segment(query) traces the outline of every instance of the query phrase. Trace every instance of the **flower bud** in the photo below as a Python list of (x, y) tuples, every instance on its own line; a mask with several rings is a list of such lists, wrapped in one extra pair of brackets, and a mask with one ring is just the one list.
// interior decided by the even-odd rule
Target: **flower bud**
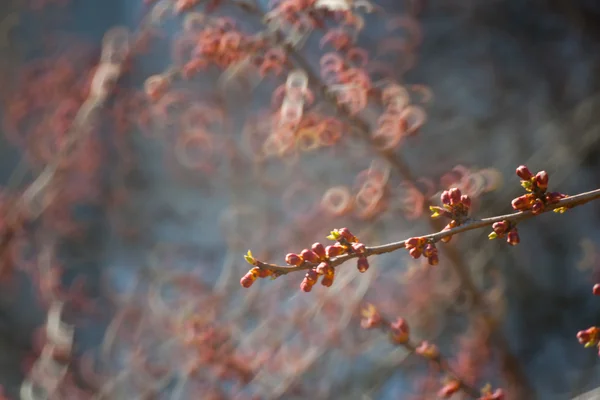
[(514, 246), (515, 245), (519, 244), (520, 240), (518, 233), (519, 232), (515, 229), (513, 229), (508, 233), (507, 238), (507, 243)]
[(600, 284), (595, 284), (593, 288), (593, 291), (592, 291), (595, 296), (600, 296)]
[(438, 265), (439, 263), (439, 258), (438, 254), (433, 254), (432, 256), (428, 257), (428, 263), (433, 266)]
[(364, 252), (366, 248), (364, 244), (362, 243), (352, 243), (351, 247), (355, 252), (360, 254)]
[(509, 223), (506, 221), (500, 221), (502, 222), (497, 222), (492, 225), (492, 228), (494, 232), (498, 235), (502, 235), (503, 234), (507, 231), (509, 227)]
[(423, 341), (415, 350), (416, 353), (426, 358), (431, 359), (436, 359), (439, 355), (439, 351), (436, 345), (430, 343), (426, 341)]
[(462, 195), (461, 198), (461, 202), (467, 209), (470, 208), (472, 203), (471, 200), (470, 196), (466, 195)]
[(336, 245), (331, 245), (326, 247), (326, 254), (328, 258), (336, 257), (344, 253), (345, 249), (338, 244), (334, 244)]
[(423, 251), (423, 255), (426, 257), (431, 257), (432, 255), (437, 254), (437, 250), (434, 244), (433, 243), (429, 243), (424, 247)]
[(527, 181), (533, 178), (533, 174), (531, 172), (525, 165), (520, 165), (516, 170), (516, 174), (522, 179)]
[(554, 204), (558, 202), (562, 199), (568, 196), (558, 192), (549, 192), (551, 193), (546, 193), (546, 201), (550, 204)]
[(422, 253), (420, 249), (418, 248), (411, 248), (409, 251), (410, 256), (414, 258), (414, 259), (418, 259), (421, 255)]
[(447, 191), (443, 191), (441, 195), (441, 200), (442, 204), (446, 205), (450, 205), (451, 201), (449, 192)]
[(423, 244), (424, 243), (423, 238), (419, 237), (412, 237), (408, 239), (407, 239), (405, 243), (405, 247), (408, 249), (419, 247), (421, 247)]
[(302, 264), (303, 263), (303, 259), (297, 254), (293, 253), (290, 253), (286, 255), (285, 260), (288, 265), (298, 266)]
[(362, 320), (361, 321), (361, 326), (365, 329), (370, 329), (380, 324), (382, 320), (380, 315), (375, 306), (371, 304), (367, 304), (361, 311)]
[(451, 381), (445, 384), (438, 392), (438, 397), (445, 398), (449, 398), (451, 397), (460, 390), (461, 386), (461, 385), (460, 381), (455, 380), (451, 380)]
[(453, 205), (460, 203), (461, 198), (462, 194), (459, 188), (451, 188), (449, 191), (450, 200), (450, 204)]
[(518, 197), (512, 200), (511, 204), (513, 208), (514, 209), (518, 211), (524, 211), (529, 209), (531, 205), (532, 201), (532, 197), (530, 194), (526, 194)]
[(547, 189), (548, 185), (549, 177), (546, 171), (541, 171), (537, 173), (535, 177), (535, 181), (537, 186), (540, 190), (544, 191)]
[(300, 287), (300, 289), (305, 292), (310, 292), (312, 289), (313, 284), (311, 284), (305, 279), (301, 282)]
[(316, 283), (318, 278), (318, 275), (315, 269), (311, 269), (309, 270), (308, 270), (305, 276), (305, 280), (312, 285)]
[(252, 274), (248, 273), (242, 277), (240, 281), (241, 286), (245, 288), (250, 288), (256, 279)]
[(359, 257), (357, 263), (357, 269), (362, 273), (366, 272), (369, 268), (369, 263), (367, 258), (365, 257)]
[(537, 215), (543, 212), (544, 208), (544, 205), (541, 199), (536, 199), (533, 204), (531, 208), (532, 213), (535, 215)]
[(348, 228), (341, 228), (339, 231), (340, 234), (342, 238), (343, 238), (349, 242), (352, 243), (357, 241), (357, 238), (350, 232)]
[(334, 281), (335, 274), (335, 270), (332, 268), (331, 267), (331, 272), (326, 274), (322, 279), (321, 282), (322, 285), (326, 287), (331, 287)]
[(591, 327), (586, 330), (577, 332), (577, 336), (579, 343), (585, 345), (586, 347), (590, 347), (598, 344), (600, 331), (599, 327)]
[(317, 263), (320, 261), (319, 258), (316, 253), (315, 253), (311, 250), (307, 249), (303, 249), (300, 255), (302, 258), (304, 260), (311, 263)]
[(318, 243), (314, 243), (311, 248), (314, 253), (320, 258), (318, 259), (322, 259), (326, 258), (326, 253), (325, 248), (322, 244), (317, 242)]
[(333, 270), (333, 267), (327, 262), (322, 262), (316, 267), (316, 271), (318, 275), (326, 275), (332, 273), (329, 271)]
[(410, 329), (406, 321), (402, 318), (398, 318), (396, 321), (390, 324), (390, 337), (393, 342), (400, 344), (407, 343), (409, 340)]

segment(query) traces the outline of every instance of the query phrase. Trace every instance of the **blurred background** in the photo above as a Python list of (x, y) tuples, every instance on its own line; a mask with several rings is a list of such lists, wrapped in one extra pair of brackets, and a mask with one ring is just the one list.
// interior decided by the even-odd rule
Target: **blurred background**
[[(301, 9), (302, 2), (156, 1), (130, 0), (4, 0), (0, 6), (2, 126), (0, 169), (2, 188), (0, 327), (0, 383), (8, 399), (435, 399), (445, 377), (424, 360), (389, 342), (382, 331), (361, 329), (360, 309), (370, 302), (387, 318), (405, 317), (415, 339), (436, 343), (455, 371), (473, 387), (504, 387), (508, 399), (569, 399), (597, 387), (600, 376), (598, 353), (577, 343), (576, 333), (600, 322), (600, 302), (590, 291), (600, 279), (600, 206), (593, 202), (561, 214), (547, 213), (519, 225), (521, 243), (513, 248), (502, 240), (488, 241), (488, 230), (466, 232), (439, 246), (441, 263), (433, 268), (401, 251), (370, 258), (370, 269), (361, 275), (351, 262), (339, 267), (332, 287), (315, 286), (310, 293), (300, 292), (301, 272), (259, 281), (245, 290), (239, 283), (250, 267), (242, 257), (250, 248), (257, 259), (285, 266), (284, 257), (325, 239), (332, 229), (347, 226), (369, 247), (429, 233), (444, 227), (429, 219), (428, 205), (438, 204), (441, 191), (455, 185), (473, 197), (473, 217), (484, 217), (511, 213), (510, 201), (523, 192), (514, 171), (519, 164), (550, 173), (550, 189), (573, 195), (600, 187), (599, 5), (594, 1), (430, 0), (355, 2), (350, 17), (325, 11), (347, 3), (325, 0)], [(304, 98), (300, 127), (292, 138), (274, 135), (287, 75), (295, 68), (305, 71), (315, 101)], [(324, 54), (346, 55), (355, 48), (356, 66), (369, 76), (368, 90), (362, 94), (324, 69)], [(253, 46), (243, 58), (235, 43), (209, 64), (187, 64), (196, 57), (195, 43), (235, 31)], [(389, 87), (400, 88), (411, 108), (399, 133), (388, 134), (381, 118), (387, 108), (381, 94)], [(75, 328), (72, 343), (61, 348), (50, 337), (58, 303), (61, 322)], [(119, 65), (114, 80), (99, 65)], [(152, 76), (159, 77), (160, 89), (149, 90)], [(334, 49), (347, 35), (355, 44)], [(321, 21), (322, 25), (306, 28), (305, 21)], [(298, 18), (294, 24), (284, 19), (288, 12)]]

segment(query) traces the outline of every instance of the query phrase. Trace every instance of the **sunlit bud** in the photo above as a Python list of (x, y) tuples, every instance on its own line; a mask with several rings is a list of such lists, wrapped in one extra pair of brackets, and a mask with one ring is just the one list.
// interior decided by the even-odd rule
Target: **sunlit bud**
[(322, 262), (316, 267), (316, 271), (318, 275), (326, 275), (330, 269), (332, 269), (328, 262)]
[(245, 288), (249, 288), (253, 284), (256, 279), (256, 277), (249, 273), (248, 273), (242, 277), (240, 281), (241, 286)]
[(524, 211), (529, 209), (531, 205), (532, 201), (532, 197), (530, 194), (526, 194), (518, 197), (512, 200), (511, 204), (513, 208), (514, 209), (520, 211)]
[(315, 253), (311, 250), (307, 249), (303, 249), (300, 255), (302, 258), (304, 260), (311, 263), (316, 263), (320, 261), (319, 258), (316, 253)]
[(317, 282), (318, 276), (318, 275), (315, 269), (312, 269), (308, 270), (305, 276), (305, 280), (311, 284), (315, 284)]
[(520, 240), (518, 233), (519, 232), (515, 229), (513, 229), (508, 233), (507, 238), (507, 243), (514, 246), (515, 245), (519, 244)]
[(426, 341), (423, 341), (415, 350), (416, 353), (421, 355), (424, 357), (431, 359), (436, 359), (439, 355), (439, 351), (436, 345), (430, 343)]
[(362, 308), (361, 313), (362, 318), (361, 322), (361, 326), (365, 329), (369, 329), (375, 327), (381, 323), (381, 317), (375, 306), (371, 304), (367, 304), (366, 306)]
[(426, 257), (431, 257), (432, 255), (437, 254), (437, 250), (434, 244), (433, 243), (429, 243), (424, 247), (423, 251), (423, 255)]
[(533, 204), (531, 208), (532, 213), (535, 215), (540, 214), (544, 209), (544, 205), (541, 199), (536, 199)]
[(297, 266), (301, 265), (303, 263), (303, 259), (297, 254), (294, 253), (290, 253), (286, 255), (285, 259), (286, 263), (290, 265)]
[(357, 269), (362, 273), (366, 272), (369, 268), (369, 263), (367, 258), (365, 257), (359, 257), (357, 261)]
[(363, 253), (365, 250), (366, 249), (364, 244), (362, 243), (353, 243), (352, 246), (351, 246), (354, 251), (358, 253)]
[(405, 243), (406, 248), (408, 249), (416, 247), (421, 247), (424, 243), (423, 239), (419, 237), (412, 237), (408, 239), (407, 239)]
[(333, 285), (335, 275), (335, 271), (332, 267), (331, 272), (332, 273), (326, 273), (328, 274), (324, 275), (321, 281), (321, 284), (324, 286), (329, 287)]
[(439, 263), (439, 258), (438, 254), (433, 254), (432, 256), (428, 257), (428, 263), (433, 266), (438, 265)]
[(451, 205), (454, 205), (460, 203), (460, 201), (462, 194), (459, 188), (451, 188), (449, 191), (450, 201)]
[(301, 282), (300, 286), (301, 290), (305, 292), (310, 292), (312, 289), (313, 284), (311, 284), (305, 279)]
[(450, 195), (448, 191), (443, 191), (441, 195), (441, 200), (442, 204), (446, 205), (450, 205), (451, 199), (450, 200)]
[(409, 251), (410, 256), (414, 258), (414, 259), (418, 259), (421, 255), (422, 253), (420, 249), (418, 248), (411, 248)]
[(590, 347), (598, 344), (600, 336), (600, 329), (597, 327), (591, 327), (586, 330), (577, 332), (577, 336), (579, 343), (585, 345), (586, 347)]
[(541, 190), (544, 191), (547, 189), (548, 185), (549, 177), (546, 171), (541, 171), (536, 174), (535, 179), (537, 187)]
[(398, 318), (396, 321), (390, 324), (390, 337), (393, 342), (400, 344), (407, 343), (409, 340), (410, 329), (406, 321), (402, 318)]
[(516, 169), (516, 174), (522, 179), (527, 181), (533, 178), (533, 174), (531, 172), (526, 166), (522, 165)]
[(459, 391), (461, 387), (461, 385), (460, 381), (455, 380), (451, 380), (451, 381), (445, 384), (438, 392), (438, 397), (445, 398), (449, 398)]
[(326, 247), (326, 253), (327, 257), (331, 258), (332, 257), (336, 257), (344, 253), (345, 249), (341, 246), (337, 244), (333, 245), (331, 245)]
[(492, 225), (492, 228), (494, 232), (498, 235), (502, 235), (503, 234), (507, 231), (509, 227), (509, 223), (506, 221), (500, 221), (502, 222), (497, 222)]
[(546, 201), (551, 204), (554, 204), (558, 202), (562, 199), (568, 196), (565, 196), (567, 195), (557, 192), (549, 192), (551, 193), (546, 193)]
[(447, 243), (451, 241), (452, 237), (452, 235), (448, 236), (446, 236), (441, 238), (440, 241), (444, 243)]
[(312, 245), (312, 251), (321, 259), (325, 258), (326, 257), (326, 253), (325, 248), (322, 244), (317, 242)]
[(354, 242), (356, 241), (356, 237), (349, 231), (349, 229), (344, 227), (344, 228), (339, 229), (339, 232), (341, 236), (349, 242)]
[(470, 208), (471, 206), (471, 200), (470, 196), (466, 195), (462, 195), (461, 198), (461, 202), (466, 208)]

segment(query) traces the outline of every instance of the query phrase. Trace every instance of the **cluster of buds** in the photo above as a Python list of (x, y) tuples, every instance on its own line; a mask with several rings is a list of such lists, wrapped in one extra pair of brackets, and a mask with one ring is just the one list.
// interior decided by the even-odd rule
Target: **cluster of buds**
[(310, 249), (304, 249), (300, 254), (292, 253), (287, 254), (285, 259), (286, 263), (292, 266), (301, 266), (307, 263), (313, 266), (307, 272), (300, 286), (302, 291), (311, 292), (312, 288), (317, 282), (319, 276), (323, 276), (321, 284), (329, 288), (333, 283), (335, 274), (335, 270), (331, 263), (331, 259), (346, 254), (358, 254), (357, 268), (361, 272), (367, 271), (369, 267), (367, 257), (363, 255), (366, 249), (365, 245), (359, 242), (357, 237), (352, 234), (348, 228), (334, 229), (327, 238), (331, 240), (335, 240), (337, 243), (326, 247), (320, 243), (314, 243)]
[(240, 282), (241, 286), (247, 288), (251, 287), (254, 282), (259, 278), (265, 278), (273, 275), (273, 271), (257, 266), (257, 260), (253, 256), (250, 249), (247, 254), (244, 256), (246, 261), (254, 267), (247, 272), (241, 279)]
[(438, 264), (439, 262), (438, 252), (434, 242), (424, 237), (412, 237), (407, 239), (405, 243), (405, 247), (413, 258), (418, 259), (422, 255), (427, 258), (429, 264), (434, 266)]
[(488, 235), (488, 238), (491, 240), (498, 238), (502, 238), (506, 236), (506, 241), (511, 245), (517, 245), (520, 241), (518, 231), (516, 226), (509, 221), (504, 220), (504, 221), (497, 222), (492, 225), (493, 232)]
[[(530, 210), (535, 215), (542, 213), (547, 205), (556, 203), (562, 199), (569, 196), (556, 192), (547, 192), (549, 178), (546, 171), (540, 171), (534, 176), (526, 166), (522, 165), (516, 169), (516, 173), (521, 179), (521, 185), (528, 193), (512, 200), (512, 208), (518, 211), (525, 211)], [(567, 208), (562, 207), (555, 209), (555, 212), (563, 213)]]
[[(446, 231), (454, 228), (462, 224), (468, 217), (471, 206), (471, 199), (468, 194), (463, 195), (459, 188), (452, 188), (442, 192), (441, 197), (442, 207), (432, 206), (430, 208), (432, 218), (438, 218), (443, 216), (451, 219), (451, 221), (442, 231)], [(449, 242), (451, 239), (451, 235), (440, 239), (444, 242)]]

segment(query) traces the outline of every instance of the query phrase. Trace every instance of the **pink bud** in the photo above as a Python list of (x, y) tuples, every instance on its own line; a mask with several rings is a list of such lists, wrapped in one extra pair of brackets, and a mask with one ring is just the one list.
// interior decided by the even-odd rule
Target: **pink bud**
[(306, 279), (302, 281), (300, 285), (300, 289), (305, 292), (309, 292), (313, 289), (312, 288), (313, 285), (306, 281)]
[(339, 229), (339, 232), (343, 238), (350, 242), (354, 241), (354, 235), (350, 232), (348, 228), (344, 227), (344, 228)]
[(409, 251), (410, 256), (414, 258), (414, 259), (418, 259), (421, 255), (421, 250), (418, 248), (411, 248)]
[(466, 208), (470, 208), (471, 206), (471, 198), (467, 195), (462, 195), (461, 198), (461, 202)]
[(438, 252), (434, 244), (430, 243), (429, 243), (424, 247), (423, 251), (423, 255), (426, 257), (430, 257)]
[(365, 257), (359, 257), (357, 263), (357, 269), (362, 273), (366, 272), (369, 268), (369, 263), (367, 258)]
[(316, 263), (320, 261), (319, 258), (316, 253), (315, 253), (311, 250), (307, 249), (303, 249), (300, 255), (303, 259), (304, 260), (311, 263)]
[(507, 238), (507, 243), (514, 246), (520, 243), (520, 239), (518, 233), (516, 229), (513, 229), (508, 233)]
[(318, 278), (318, 275), (315, 269), (311, 269), (309, 270), (308, 270), (305, 276), (306, 281), (312, 284), (316, 283)]
[(286, 263), (290, 265), (297, 266), (301, 265), (303, 263), (303, 259), (297, 254), (294, 253), (290, 253), (286, 255), (285, 259)]
[(549, 177), (546, 171), (541, 171), (536, 174), (535, 178), (537, 187), (541, 190), (544, 191), (547, 189), (548, 185)]
[(543, 202), (539, 199), (536, 199), (531, 208), (533, 214), (536, 215), (540, 214), (544, 210), (544, 206)]
[(530, 180), (533, 176), (533, 175), (529, 169), (524, 165), (520, 165), (516, 170), (516, 174), (523, 180), (527, 180), (526, 181)]
[(331, 258), (332, 257), (336, 257), (342, 254), (343, 254), (344, 250), (345, 249), (338, 245), (331, 245), (326, 247), (326, 253), (327, 257)]
[(255, 279), (252, 275), (248, 274), (246, 274), (241, 278), (240, 283), (242, 287), (247, 288), (251, 287), (255, 280)]
[(312, 251), (321, 259), (325, 258), (326, 257), (326, 253), (325, 248), (322, 244), (317, 242), (312, 245)]
[(451, 188), (449, 191), (450, 201), (451, 205), (454, 205), (460, 203), (461, 196), (462, 194), (459, 188)]
[(353, 243), (351, 246), (354, 251), (358, 253), (363, 253), (365, 250), (365, 245), (362, 243)]
[(500, 221), (502, 222), (497, 222), (492, 225), (492, 228), (497, 235), (501, 235), (505, 233), (507, 230), (509, 226), (509, 224), (505, 221)]
[(441, 200), (442, 204), (446, 205), (450, 205), (451, 199), (450, 200), (450, 195), (448, 191), (443, 191), (441, 195)]

